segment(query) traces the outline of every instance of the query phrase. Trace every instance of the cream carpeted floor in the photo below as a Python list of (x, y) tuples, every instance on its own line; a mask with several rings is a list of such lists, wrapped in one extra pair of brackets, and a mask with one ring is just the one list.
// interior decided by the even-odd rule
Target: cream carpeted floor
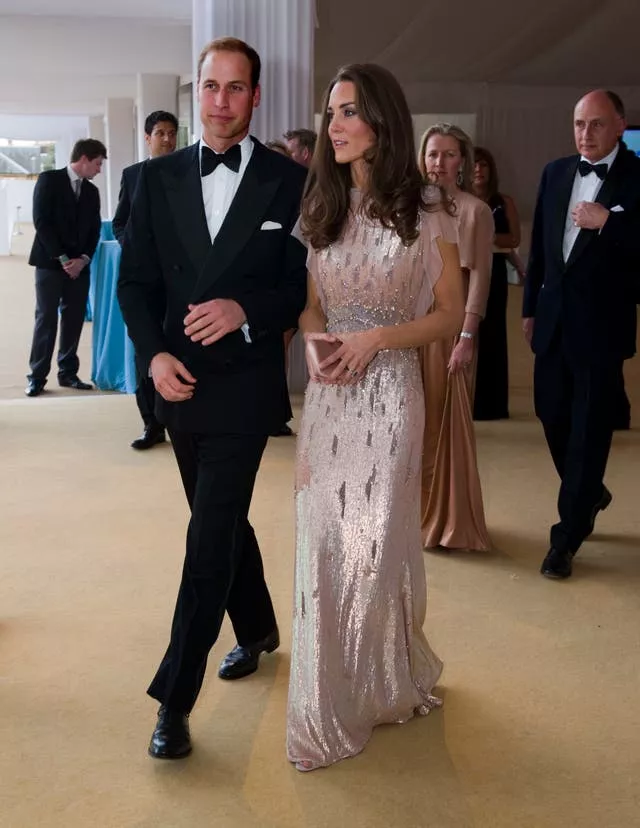
[[(187, 510), (169, 445), (138, 455), (128, 445), (141, 429), (133, 397), (60, 391), (51, 378), (48, 393), (34, 400), (22, 396), (33, 314), (33, 274), (19, 255), (0, 261), (0, 682), (0, 825), (4, 828), (307, 828), (568, 828), (629, 828), (640, 825), (640, 703), (640, 520), (638, 493), (639, 429), (616, 436), (607, 481), (616, 499), (579, 555), (571, 582), (551, 583), (537, 573), (555, 508), (557, 482), (530, 404), (531, 361), (518, 334), (519, 289), (511, 288), (512, 421), (477, 426), (478, 444), (488, 523), (497, 548), (490, 554), (426, 554), (430, 591), (426, 631), (445, 664), (442, 710), (401, 727), (380, 727), (363, 755), (312, 775), (296, 773), (285, 760), (284, 744), (293, 553), (292, 477), (295, 440), (271, 440), (264, 460), (252, 509), (280, 622), (283, 644), (278, 654), (264, 658), (259, 674), (235, 684), (217, 681), (214, 667), (233, 642), (227, 624), (212, 654), (209, 675), (192, 718), (194, 755), (180, 763), (155, 763), (145, 754), (157, 707), (144, 692), (165, 646), (181, 567)], [(640, 363), (629, 364), (628, 382), (638, 424)], [(90, 326), (85, 327), (80, 376), (90, 376)], [(28, 236), (18, 239), (18, 254), (28, 245)]]

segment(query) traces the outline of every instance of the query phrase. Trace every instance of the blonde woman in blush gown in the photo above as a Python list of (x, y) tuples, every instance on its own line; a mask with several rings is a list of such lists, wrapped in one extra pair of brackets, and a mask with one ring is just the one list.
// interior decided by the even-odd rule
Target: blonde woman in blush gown
[(480, 322), (484, 315), (490, 286), (494, 228), (490, 207), (469, 192), (474, 165), (474, 151), (472, 141), (461, 128), (449, 124), (437, 124), (423, 135), (419, 156), (419, 165), (424, 177), (440, 184), (455, 204), (461, 264), (465, 275), (466, 301), (464, 324), (461, 334), (425, 345), (421, 352), (426, 405), (422, 477), (422, 531), (425, 548), (442, 547), (453, 549), (489, 550), (491, 544), (486, 526), (477, 460), (473, 420), (474, 383), (477, 360), (476, 339)]
[[(463, 322), (464, 296), (454, 223), (438, 188), (425, 189), (416, 162), (410, 113), (400, 86), (387, 69), (369, 64), (345, 67), (330, 84), (325, 100), (322, 128), (303, 202), (300, 225), (309, 243), (308, 301), (299, 323), (305, 337), (310, 376), (299, 435), (296, 477), (296, 556), (292, 656), (287, 719), (287, 755), (299, 770), (312, 770), (360, 753), (377, 724), (405, 722), (417, 712), (425, 714), (440, 703), (432, 693), (443, 667), (422, 633), (426, 609), (426, 582), (420, 538), (420, 460), (424, 423), (424, 402), (417, 347), (440, 338), (450, 339)], [(317, 365), (312, 356), (319, 342), (338, 349)]]

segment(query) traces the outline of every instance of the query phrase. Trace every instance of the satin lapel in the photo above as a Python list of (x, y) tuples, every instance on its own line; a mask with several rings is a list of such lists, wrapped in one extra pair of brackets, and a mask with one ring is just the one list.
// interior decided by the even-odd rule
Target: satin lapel
[(197, 302), (208, 289), (218, 280), (237, 257), (257, 229), (280, 185), (279, 176), (263, 178), (260, 174), (261, 170), (261, 145), (256, 144), (250, 161), (220, 230), (210, 251), (208, 259), (192, 294), (192, 301)]
[[(601, 204), (606, 207), (613, 206), (611, 200), (621, 179), (621, 164), (618, 163), (621, 159), (622, 150), (620, 150), (596, 197), (595, 202)], [(567, 262), (567, 267), (575, 262), (576, 259), (585, 251), (590, 241), (596, 237), (598, 231), (590, 230), (581, 230), (574, 244)]]
[(552, 225), (554, 229), (553, 249), (556, 255), (562, 269), (564, 269), (565, 265), (563, 257), (563, 246), (565, 226), (576, 172), (579, 158), (576, 156), (575, 160), (570, 161), (565, 169), (561, 174), (557, 191), (555, 195), (555, 206), (556, 214), (555, 219)]
[(204, 209), (199, 166), (199, 144), (194, 144), (184, 155), (180, 164), (173, 168), (160, 170), (161, 180), (167, 192), (169, 207), (178, 232), (178, 236), (188, 255), (198, 276), (200, 276), (212, 246)]

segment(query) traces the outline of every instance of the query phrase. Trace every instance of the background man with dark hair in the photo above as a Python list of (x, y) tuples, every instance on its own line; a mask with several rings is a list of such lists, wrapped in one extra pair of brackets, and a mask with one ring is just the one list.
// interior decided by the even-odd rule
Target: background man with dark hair
[(310, 165), (314, 153), (317, 140), (317, 135), (313, 130), (300, 128), (287, 131), (283, 136), (292, 159), (298, 163), (308, 168)]
[[(150, 369), (157, 392), (156, 413), (168, 429), (191, 510), (185, 561), (168, 647), (147, 693), (162, 703), (148, 751), (155, 758), (180, 758), (191, 751), (188, 717), (200, 691), (210, 650), (216, 640), (226, 610), (239, 643), (223, 661), (218, 674), (223, 679), (238, 679), (257, 670), (261, 654), (279, 647), (279, 632), (264, 574), (259, 545), (248, 517), (255, 479), (269, 433), (291, 416), (284, 367), (283, 331), (296, 324), (306, 297), (306, 250), (294, 235), (306, 172), (291, 160), (267, 149), (248, 134), (253, 110), (260, 102), (260, 59), (254, 49), (233, 37), (210, 42), (201, 53), (196, 77), (203, 139), (189, 148), (143, 163), (124, 240), (118, 294), (127, 328), (138, 352)], [(159, 311), (158, 297), (164, 297), (165, 313)]]
[(84, 321), (90, 281), (88, 265), (99, 241), (101, 225), (99, 191), (90, 181), (100, 172), (108, 153), (103, 143), (94, 139), (82, 139), (75, 143), (68, 167), (41, 173), (35, 186), (33, 198), (33, 219), (36, 233), (28, 263), (35, 266), (36, 296), (35, 326), (30, 357), (30, 370), (25, 394), (33, 398), (43, 391), (50, 370), (60, 311), (60, 336), (58, 356), (58, 381), (60, 386), (83, 390), (92, 390), (92, 386), (78, 378), (79, 363), (77, 350)]
[(549, 551), (540, 570), (546, 577), (559, 579), (571, 576), (573, 556), (593, 530), (598, 512), (608, 507), (613, 498), (603, 482), (620, 400), (623, 361), (636, 353), (636, 300), (640, 278), (640, 161), (620, 140), (626, 125), (622, 102), (614, 93), (598, 90), (589, 93), (577, 103), (574, 114), (574, 135), (578, 154), (549, 163), (543, 172), (535, 211), (528, 271), (524, 288), (523, 329), (535, 354), (534, 391), (536, 413), (542, 423), (552, 458), (561, 480), (558, 502), (559, 522), (551, 527)]
[[(137, 376), (136, 399), (139, 411), (144, 424), (144, 433), (131, 443), (131, 447), (138, 450), (146, 450), (159, 443), (165, 442), (165, 430), (163, 425), (158, 422), (154, 412), (155, 398), (155, 389), (152, 378), (140, 363), (140, 359), (136, 356), (136, 370)], [(145, 121), (145, 138), (150, 158), (162, 157), (175, 151), (177, 139), (178, 121), (175, 115), (166, 111), (158, 110), (148, 115)], [(121, 246), (131, 210), (131, 206), (143, 162), (139, 162), (123, 169), (118, 203), (112, 223), (114, 234)]]

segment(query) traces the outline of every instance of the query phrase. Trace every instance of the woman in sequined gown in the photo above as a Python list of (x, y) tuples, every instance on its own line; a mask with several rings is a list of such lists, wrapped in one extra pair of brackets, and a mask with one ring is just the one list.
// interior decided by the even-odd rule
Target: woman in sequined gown
[(299, 436), (296, 475), (296, 559), (292, 653), (287, 722), (287, 755), (299, 770), (313, 770), (361, 752), (377, 724), (407, 721), (416, 711), (424, 714), (440, 702), (431, 694), (443, 667), (422, 632), (426, 608), (426, 583), (420, 538), (420, 469), (424, 414), (424, 401), (417, 348), (424, 343), (453, 335), (462, 325), (464, 301), (454, 222), (443, 207), (440, 192), (425, 192), (415, 159), (411, 119), (401, 88), (390, 72), (373, 65), (353, 65), (342, 70), (330, 85), (325, 100), (323, 124), (302, 208), (302, 229), (310, 244), (308, 302), (299, 322), (309, 349), (314, 338), (343, 343), (316, 371), (312, 363)]
[(494, 229), (492, 213), (488, 206), (470, 192), (474, 163), (474, 147), (468, 135), (456, 125), (438, 124), (428, 129), (422, 138), (418, 164), (424, 176), (442, 186), (455, 203), (460, 257), (465, 277), (466, 303), (463, 329), (459, 336), (433, 342), (421, 349), (425, 395), (425, 432), (422, 465), (422, 534), (424, 546), (485, 551), (492, 547), (486, 526), (477, 458), (473, 419), (472, 415), (477, 354), (476, 343), (479, 326), (485, 313), (490, 286)]

